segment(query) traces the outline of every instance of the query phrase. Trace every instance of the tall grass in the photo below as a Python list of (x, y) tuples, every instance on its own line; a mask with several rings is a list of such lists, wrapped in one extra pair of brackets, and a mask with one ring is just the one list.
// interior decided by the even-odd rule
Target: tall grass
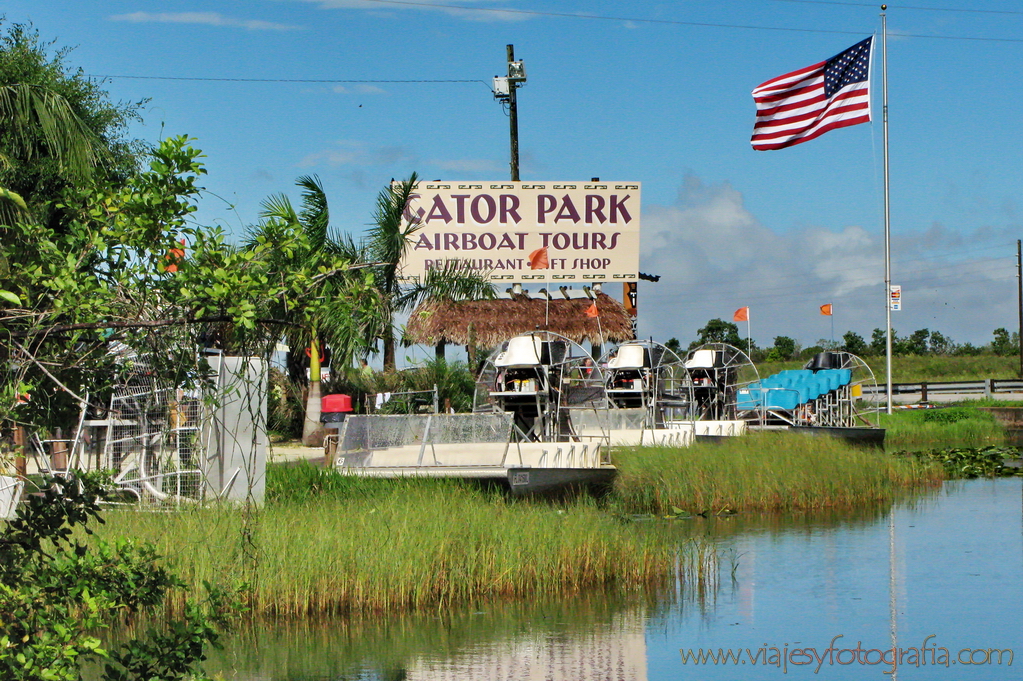
[[(1018, 378), (1019, 357), (1013, 356), (977, 355), (979, 356), (908, 356), (892, 357), (892, 381), (898, 383), (975, 381), (989, 378), (1004, 379)], [(802, 368), (804, 361), (763, 362), (756, 365), (762, 378), (786, 369)], [(885, 370), (885, 356), (871, 356), (862, 358), (870, 367), (879, 383), (884, 380)]]
[(643, 447), (622, 449), (613, 459), (619, 470), (611, 503), (623, 512), (664, 514), (677, 512), (704, 513), (826, 509), (889, 502), (911, 490), (939, 484), (942, 478), (940, 467), (892, 457), (879, 450), (858, 448), (836, 439), (784, 432), (766, 432), (739, 438), (729, 438), (720, 444), (698, 443), (686, 449)]
[(1006, 430), (991, 413), (982, 411), (972, 404), (967, 403), (940, 409), (926, 410), (900, 410), (890, 415), (878, 414), (879, 425), (886, 429), (886, 448), (890, 451), (915, 450), (954, 447), (980, 447), (1006, 444)]
[(244, 512), (227, 508), (196, 509), (170, 514), (118, 511), (107, 513), (107, 523), (96, 532), (99, 537), (129, 536), (152, 542), (193, 591), (204, 582), (245, 583), (250, 607), (258, 615), (293, 617), (366, 612), (438, 609), (482, 599), (560, 596), (592, 590), (632, 590), (678, 578), (691, 583), (715, 578), (714, 549), (704, 541), (681, 543), (658, 532), (640, 531), (601, 511), (594, 500), (583, 497), (563, 506), (519, 501), (464, 485), (432, 480), (331, 482), (337, 474), (322, 474), (326, 491), (296, 504), (283, 496), (245, 523)]

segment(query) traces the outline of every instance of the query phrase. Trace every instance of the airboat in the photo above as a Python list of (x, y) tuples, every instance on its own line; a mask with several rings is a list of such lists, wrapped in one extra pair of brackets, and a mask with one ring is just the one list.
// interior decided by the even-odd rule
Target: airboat
[(29, 452), (34, 471), (63, 477), (75, 472), (102, 471), (110, 473), (112, 487), (122, 501), (154, 506), (174, 506), (218, 500), (263, 502), (265, 462), (266, 374), (264, 360), (252, 357), (210, 356), (203, 366), (210, 371), (197, 388), (183, 388), (161, 379), (148, 358), (124, 347), (114, 349), (116, 371), (110, 389), (84, 394), (74, 428), (67, 433), (29, 433)]
[(606, 410), (603, 375), (580, 345), (551, 331), (536, 331), (511, 338), (496, 349), (485, 362), (476, 382), (473, 414), (349, 415), (339, 430), (333, 454), (335, 466), (346, 474), (370, 477), (424, 476), (488, 480), (507, 485), (513, 494), (541, 493), (570, 486), (608, 485), (617, 472), (610, 462), (606, 435), (578, 428), (588, 414)]
[(865, 385), (874, 387), (872, 394), (876, 394), (876, 380), (870, 367), (859, 357), (847, 352), (820, 352), (809, 360), (802, 369), (781, 371), (760, 381), (751, 382), (739, 392), (737, 405), (741, 416), (757, 429), (786, 429), (813, 435), (827, 435), (863, 444), (882, 445), (886, 432), (869, 419), (881, 408), (862, 399)]

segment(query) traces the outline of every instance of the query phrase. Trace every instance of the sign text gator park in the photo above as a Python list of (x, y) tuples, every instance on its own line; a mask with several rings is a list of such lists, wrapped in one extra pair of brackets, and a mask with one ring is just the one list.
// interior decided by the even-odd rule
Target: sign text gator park
[(533, 282), (637, 281), (638, 277), (640, 224), (640, 183), (578, 182), (420, 182), (406, 208), (405, 219), (419, 222), (400, 273), (403, 278), (421, 278), (427, 270), (455, 261), (469, 263), (473, 268), (490, 273), (492, 281)]

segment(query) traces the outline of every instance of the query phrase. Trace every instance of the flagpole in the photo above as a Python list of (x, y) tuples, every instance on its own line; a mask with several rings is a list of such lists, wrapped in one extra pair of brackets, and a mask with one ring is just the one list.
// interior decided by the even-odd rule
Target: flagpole
[(748, 351), (748, 355), (752, 362), (751, 337), (751, 324), (749, 310), (747, 307), (747, 331)]
[(833, 303), (830, 309), (831, 313), (829, 316), (831, 323), (831, 341), (833, 345), (835, 341), (834, 324)]
[(888, 110), (887, 73), (886, 16), (886, 5), (881, 5), (882, 31), (882, 83), (883, 105), (883, 178), (884, 184), (883, 197), (885, 254), (885, 297), (886, 319), (886, 410), (887, 414), (892, 414), (892, 340), (891, 317), (891, 280), (889, 178)]

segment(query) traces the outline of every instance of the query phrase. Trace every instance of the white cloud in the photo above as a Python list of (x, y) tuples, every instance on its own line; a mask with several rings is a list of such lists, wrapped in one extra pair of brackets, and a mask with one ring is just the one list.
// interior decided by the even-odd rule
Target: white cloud
[(304, 167), (323, 165), (340, 166), (384, 166), (400, 163), (415, 165), (417, 158), (407, 150), (401, 147), (391, 147), (387, 146), (373, 147), (359, 141), (343, 140), (335, 143), (332, 148), (310, 154), (303, 158), (298, 165)]
[(336, 85), (331, 88), (334, 93), (341, 94), (386, 94), (386, 90), (375, 85), (362, 83), (350, 85)]
[(192, 24), (224, 27), (243, 28), (251, 30), (266, 30), (281, 31), (300, 30), (302, 27), (258, 20), (239, 19), (212, 12), (188, 12), (166, 13), (133, 12), (128, 14), (112, 15), (109, 20), (137, 23), (171, 23)]
[[(670, 206), (648, 206), (643, 210), (641, 271), (662, 276), (659, 283), (639, 283), (640, 334), (662, 341), (673, 336), (688, 343), (710, 318), (730, 320), (735, 309), (749, 305), (753, 338), (760, 344), (769, 346), (777, 335), (791, 336), (805, 345), (831, 335), (830, 319), (819, 314), (819, 305), (833, 302), (836, 341), (849, 329), (869, 339), (872, 329), (885, 326), (883, 240), (880, 230), (871, 231), (856, 225), (833, 227), (814, 226), (782, 233), (769, 230), (745, 207), (741, 193), (727, 183), (704, 185), (698, 177), (688, 177), (679, 191), (677, 203)], [(904, 311), (893, 314), (893, 326), (902, 336), (922, 327), (937, 330), (959, 342), (987, 343), (994, 327), (1011, 325), (1015, 317), (1013, 243), (1010, 227), (981, 229), (968, 234), (937, 224), (924, 231), (893, 236), (892, 257), (893, 282), (904, 287)]]
[[(472, 21), (487, 22), (518, 22), (530, 19), (532, 15), (494, 8), (495, 4), (506, 0), (402, 0), (393, 2), (384, 0), (377, 2), (370, 0), (301, 0), (314, 3), (324, 9), (349, 9), (366, 10), (378, 13), (393, 13), (404, 10), (427, 11), (439, 12)], [(483, 4), (483, 7), (473, 8), (477, 4)]]

